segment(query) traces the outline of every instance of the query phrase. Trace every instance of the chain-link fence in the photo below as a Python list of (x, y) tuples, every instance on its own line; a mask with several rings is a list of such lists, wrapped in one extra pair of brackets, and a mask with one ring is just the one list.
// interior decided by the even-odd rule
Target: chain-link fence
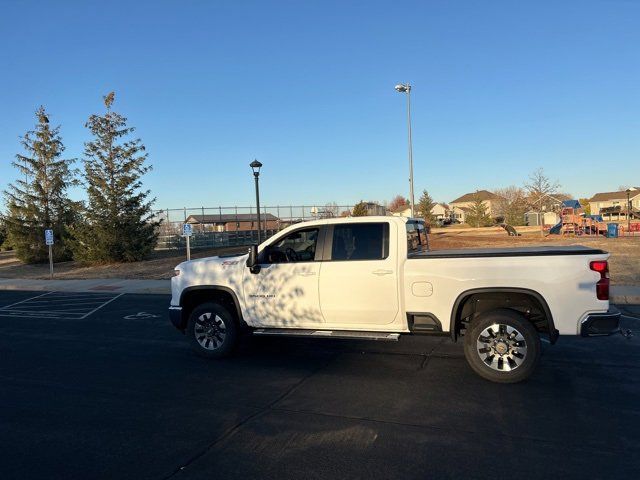
[[(191, 224), (193, 233), (190, 239), (190, 248), (205, 248), (239, 246), (249, 245), (257, 242), (258, 232), (257, 210), (253, 207), (201, 207), (197, 208), (167, 209), (155, 211), (155, 219), (161, 220), (157, 249), (186, 249), (186, 241), (182, 234), (183, 223)], [(263, 240), (290, 225), (304, 221), (349, 215), (353, 207), (331, 204), (322, 206), (266, 206), (260, 208), (260, 224)], [(371, 203), (371, 214), (384, 214), (384, 207)]]

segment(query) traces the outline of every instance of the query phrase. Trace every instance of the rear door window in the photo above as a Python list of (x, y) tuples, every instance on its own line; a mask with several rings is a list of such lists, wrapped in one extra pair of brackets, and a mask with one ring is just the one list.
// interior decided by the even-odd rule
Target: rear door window
[(331, 259), (335, 261), (360, 260), (381, 260), (388, 257), (389, 249), (389, 224), (385, 222), (383, 223), (356, 223), (337, 225), (334, 226), (332, 242)]
[(418, 252), (427, 251), (426, 230), (423, 223), (419, 222), (409, 222), (406, 224), (407, 238), (407, 249), (409, 254)]

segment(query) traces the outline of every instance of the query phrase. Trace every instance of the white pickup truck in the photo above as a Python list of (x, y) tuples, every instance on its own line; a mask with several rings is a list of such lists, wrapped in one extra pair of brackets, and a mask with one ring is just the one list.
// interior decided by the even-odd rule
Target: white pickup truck
[(472, 369), (487, 380), (506, 383), (522, 381), (531, 375), (539, 360), (541, 336), (553, 344), (560, 335), (600, 336), (618, 331), (620, 314), (609, 309), (609, 276), (606, 252), (581, 246), (451, 250), (429, 251), (424, 223), (420, 220), (392, 217), (360, 217), (311, 221), (290, 226), (243, 255), (214, 257), (184, 262), (177, 266), (172, 281), (172, 297), (169, 312), (172, 323), (185, 334), (197, 352), (210, 358), (229, 355), (243, 330), (258, 335), (286, 335), (397, 341), (401, 335), (433, 334), (450, 335), (453, 341), (463, 336), (465, 356)]

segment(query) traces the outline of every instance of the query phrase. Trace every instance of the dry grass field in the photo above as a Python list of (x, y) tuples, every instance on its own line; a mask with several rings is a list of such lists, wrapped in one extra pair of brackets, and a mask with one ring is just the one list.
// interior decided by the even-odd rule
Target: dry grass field
[[(555, 236), (541, 237), (537, 232), (529, 231), (518, 237), (510, 237), (500, 228), (458, 230), (436, 229), (430, 236), (432, 249), (492, 247), (515, 247), (527, 245), (584, 245), (605, 250), (611, 253), (610, 266), (613, 285), (640, 285), (640, 236), (624, 238), (610, 239), (599, 237), (563, 237)], [(55, 267), (55, 278), (62, 279), (102, 278), (160, 279), (170, 278), (174, 266), (184, 260), (184, 252), (158, 252), (151, 258), (144, 261), (125, 264), (111, 264), (92, 266), (84, 266), (74, 262), (59, 263)], [(48, 265), (23, 265), (9, 252), (2, 252), (0, 256), (0, 278), (24, 278), (39, 279), (48, 278)], [(223, 249), (199, 250), (192, 252), (192, 258), (200, 258), (208, 256), (245, 251), (246, 247)]]
[(457, 248), (498, 247), (509, 247), (543, 245), (582, 245), (601, 249), (611, 253), (610, 264), (611, 282), (615, 285), (640, 285), (640, 236), (623, 238), (611, 239), (600, 237), (563, 237), (555, 236), (541, 237), (537, 234), (526, 234), (520, 237), (509, 237), (505, 235), (474, 235), (470, 233), (434, 233), (431, 237), (431, 248), (435, 250)]

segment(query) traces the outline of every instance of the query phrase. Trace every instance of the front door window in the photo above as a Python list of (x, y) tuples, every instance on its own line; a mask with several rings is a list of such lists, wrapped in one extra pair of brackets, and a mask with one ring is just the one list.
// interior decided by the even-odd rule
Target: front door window
[(314, 261), (315, 257), (319, 230), (316, 228), (310, 228), (293, 232), (274, 244), (267, 247), (265, 251), (265, 259), (264, 263), (288, 263), (307, 262)]

